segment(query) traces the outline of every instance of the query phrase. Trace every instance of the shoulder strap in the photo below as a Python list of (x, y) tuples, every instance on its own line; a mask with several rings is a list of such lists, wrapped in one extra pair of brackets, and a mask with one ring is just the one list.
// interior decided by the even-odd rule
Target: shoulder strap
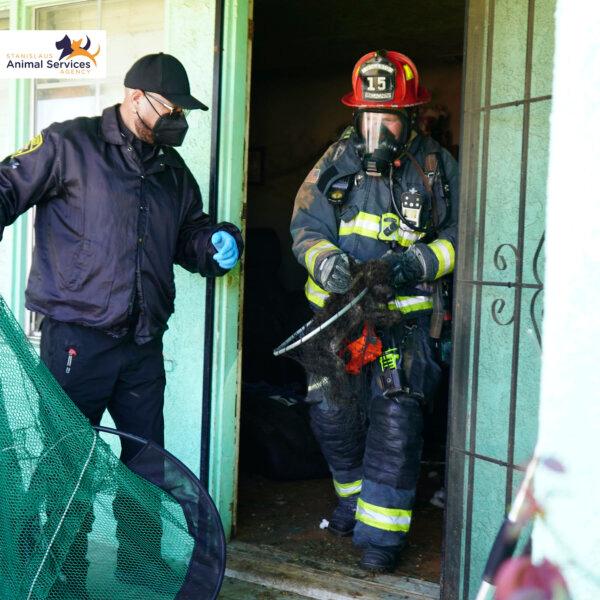
[[(441, 197), (445, 210), (445, 214), (442, 219), (442, 223), (437, 223), (440, 229), (450, 216), (450, 205), (451, 199), (449, 198), (450, 188), (446, 175), (444, 167), (444, 163), (439, 152), (428, 154), (426, 160), (426, 169), (427, 167), (427, 160), (432, 157), (431, 165), (435, 164), (435, 167), (430, 170), (428, 168), (428, 176), (439, 177), (440, 188), (441, 192)], [(434, 188), (433, 187), (435, 193), (435, 186)]]
[[(438, 231), (443, 225), (449, 216), (450, 210), (449, 192), (450, 190), (448, 182), (446, 178), (443, 162), (438, 151), (426, 154), (424, 163), (425, 171), (412, 154), (407, 153), (415, 169), (423, 181), (424, 186), (432, 201), (432, 219), (435, 230)], [(439, 199), (443, 202), (445, 213), (440, 224), (439, 220), (438, 206)], [(441, 193), (441, 199), (437, 196), (435, 182), (436, 177), (439, 177)]]
[[(408, 152), (406, 153), (410, 160), (413, 166), (422, 180), (426, 190), (432, 196), (432, 185), (429, 179), (421, 166), (412, 153)], [(431, 155), (427, 155), (428, 158)]]
[[(429, 173), (434, 173), (431, 179), (425, 172), (414, 156), (410, 152), (406, 152), (413, 166), (421, 178), (425, 188), (431, 200), (432, 205), (431, 216), (434, 229), (437, 231), (439, 226), (438, 219), (437, 200), (433, 185), (433, 181), (435, 177), (438, 161), (435, 153), (426, 155), (425, 162), (425, 167)], [(435, 169), (431, 170), (427, 165), (433, 165), (435, 160)]]
[(431, 153), (426, 155), (425, 160), (425, 173), (430, 183), (430, 186), (433, 187), (434, 180), (438, 170), (438, 158), (437, 153)]

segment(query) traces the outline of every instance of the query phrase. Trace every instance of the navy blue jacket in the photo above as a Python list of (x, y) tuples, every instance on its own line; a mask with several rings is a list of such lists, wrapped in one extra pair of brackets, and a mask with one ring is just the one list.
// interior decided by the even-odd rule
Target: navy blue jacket
[[(432, 286), (428, 283), (452, 273), (454, 269), (457, 238), (458, 194), (459, 186), (458, 167), (454, 158), (433, 139), (419, 135), (411, 143), (410, 150), (421, 167), (425, 168), (426, 157), (431, 154), (437, 155), (437, 170), (433, 185), (438, 198), (442, 197), (442, 170), (448, 186), (449, 213), (442, 201), (437, 204), (438, 222), (444, 223), (433, 239), (407, 228), (391, 208), (389, 182), (387, 178), (366, 176), (356, 149), (357, 139), (353, 133), (345, 135), (328, 149), (308, 175), (297, 194), (291, 224), (293, 251), (297, 259), (307, 270), (309, 275), (305, 289), (306, 295), (314, 308), (323, 307), (330, 294), (315, 281), (319, 263), (332, 254), (343, 252), (361, 261), (379, 258), (394, 244), (405, 248), (413, 246), (418, 247), (425, 260), (425, 281), (417, 285), (410, 295), (404, 293), (390, 300), (387, 308), (415, 316), (431, 312), (433, 305), (431, 298)], [(419, 192), (426, 201), (430, 202), (422, 179), (410, 160), (405, 158), (400, 168), (394, 169), (393, 182), (396, 198), (406, 191)], [(327, 197), (327, 193), (335, 181), (352, 175), (354, 184), (340, 211), (338, 224), (333, 206)], [(328, 178), (325, 190), (321, 184), (322, 177)]]
[(175, 294), (173, 263), (204, 276), (219, 276), (225, 273), (212, 258), (216, 251), (210, 240), (216, 230), (225, 230), (235, 236), (241, 253), (243, 246), (239, 230), (230, 223), (212, 224), (203, 209), (199, 187), (178, 153), (170, 147), (158, 147), (144, 162), (128, 138), (121, 130), (117, 106), (106, 108), (101, 117), (89, 118), (83, 117), (50, 126), (30, 142), (28, 146), (0, 163), (0, 240), (3, 229), (29, 208), (36, 206), (35, 246), (26, 294), (26, 307), (60, 321), (97, 328), (118, 336), (126, 333), (135, 303), (140, 312), (135, 329), (136, 342), (143, 343), (162, 334), (173, 311)]

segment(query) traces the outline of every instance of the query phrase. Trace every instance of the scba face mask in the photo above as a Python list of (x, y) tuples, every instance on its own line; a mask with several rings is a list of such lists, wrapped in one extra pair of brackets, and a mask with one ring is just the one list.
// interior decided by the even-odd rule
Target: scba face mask
[(368, 175), (382, 176), (388, 174), (391, 164), (404, 152), (410, 131), (410, 120), (406, 111), (387, 112), (366, 110), (357, 112), (356, 119), (356, 129), (361, 140), (359, 150), (362, 156), (363, 167)]

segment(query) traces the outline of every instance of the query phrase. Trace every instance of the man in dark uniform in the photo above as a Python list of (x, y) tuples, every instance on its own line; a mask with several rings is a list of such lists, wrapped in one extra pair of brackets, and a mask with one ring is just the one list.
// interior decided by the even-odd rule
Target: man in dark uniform
[[(206, 106), (192, 96), (185, 68), (175, 57), (161, 53), (138, 59), (125, 76), (126, 93), (123, 103), (105, 109), (101, 117), (79, 118), (49, 126), (22, 149), (0, 163), (0, 232), (28, 209), (36, 205), (35, 246), (26, 294), (26, 308), (44, 315), (40, 355), (62, 387), (92, 424), (98, 424), (106, 409), (114, 419), (117, 428), (164, 445), (163, 407), (165, 380), (161, 341), (174, 306), (174, 263), (207, 277), (222, 276), (235, 266), (244, 245), (238, 228), (228, 222), (213, 224), (203, 209), (199, 186), (174, 147), (182, 144), (188, 127), (185, 114), (194, 109), (208, 110)], [(79, 540), (70, 553), (80, 552), (70, 563), (85, 563), (86, 543)], [(124, 440), (121, 458), (126, 464), (137, 448)], [(114, 505), (117, 517), (128, 507), (117, 498)], [(160, 549), (160, 531), (155, 532), (154, 544)], [(127, 538), (116, 531), (123, 549)], [(91, 516), (79, 537), (91, 528)]]
[(353, 536), (354, 543), (364, 548), (361, 566), (373, 571), (392, 571), (409, 530), (421, 456), (423, 407), (438, 385), (440, 369), (433, 358), (430, 336), (431, 315), (440, 316), (440, 280), (453, 271), (455, 258), (458, 176), (456, 161), (437, 142), (416, 132), (416, 106), (430, 101), (430, 93), (420, 85), (417, 69), (409, 58), (399, 53), (380, 51), (364, 55), (353, 69), (353, 91), (344, 96), (343, 103), (355, 109), (354, 126), (327, 150), (303, 183), (297, 195), (291, 225), (294, 254), (309, 273), (305, 294), (317, 311), (332, 294), (345, 293), (351, 286), (351, 262), (385, 258), (391, 266), (391, 283), (397, 294), (389, 298), (387, 309), (402, 313), (401, 323), (377, 332), (383, 340), (383, 355), (365, 368), (355, 379), (358, 396), (363, 389), (368, 390), (353, 408), (336, 404), (336, 392), (325, 378), (310, 375), (307, 400), (311, 405), (312, 426), (332, 472), (339, 503), (329, 522), (330, 533)]

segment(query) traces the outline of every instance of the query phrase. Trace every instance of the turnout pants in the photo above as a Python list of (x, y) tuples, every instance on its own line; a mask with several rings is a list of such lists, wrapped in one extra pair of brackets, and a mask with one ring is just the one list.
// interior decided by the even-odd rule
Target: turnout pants
[[(309, 389), (307, 400), (311, 405), (311, 425), (331, 470), (337, 495), (342, 500), (356, 502), (356, 525), (354, 531), (354, 543), (360, 546), (371, 544), (386, 546), (402, 546), (409, 530), (419, 471), (422, 448), (423, 406), (438, 385), (441, 371), (434, 359), (428, 329), (428, 318), (402, 324), (381, 334), (386, 351), (386, 339), (393, 340), (394, 352), (365, 367), (360, 375), (352, 377), (361, 401), (351, 406), (341, 406), (335, 402), (335, 391), (326, 385), (310, 385), (312, 378), (309, 374)], [(402, 381), (402, 392), (390, 393), (380, 375), (397, 371), (396, 381)]]
[[(109, 412), (118, 430), (136, 435), (164, 445), (164, 427), (163, 412), (165, 377), (161, 338), (142, 345), (135, 344), (132, 334), (118, 339), (94, 329), (56, 321), (46, 317), (42, 322), (41, 358), (70, 398), (93, 425), (98, 425), (105, 411)], [(117, 523), (117, 537), (119, 541), (119, 558), (130, 562), (136, 549), (129, 549), (127, 532), (122, 526), (122, 522), (134, 520), (145, 533), (148, 548), (160, 554), (161, 523), (140, 509), (133, 498), (118, 489), (113, 504), (113, 510)], [(86, 565), (87, 535), (91, 530), (94, 518), (91, 510), (71, 549), (66, 565)], [(134, 442), (122, 439), (121, 459), (125, 464), (132, 459), (141, 447)]]

